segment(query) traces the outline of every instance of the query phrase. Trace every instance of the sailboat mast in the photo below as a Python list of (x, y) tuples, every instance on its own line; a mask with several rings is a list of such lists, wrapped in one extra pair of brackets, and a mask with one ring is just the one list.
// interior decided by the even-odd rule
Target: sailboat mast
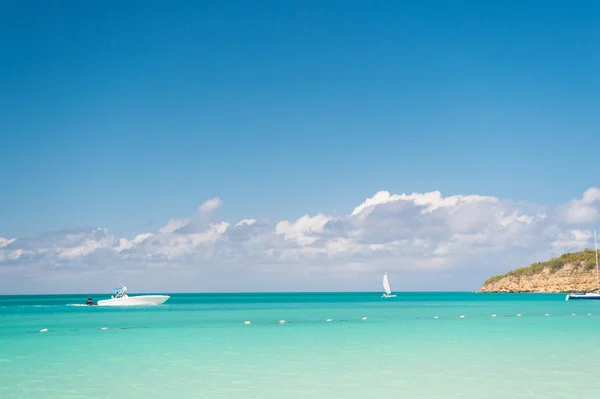
[(596, 231), (594, 231), (595, 244), (595, 248), (596, 266), (596, 289), (599, 289), (599, 280), (598, 261), (598, 251), (597, 240)]

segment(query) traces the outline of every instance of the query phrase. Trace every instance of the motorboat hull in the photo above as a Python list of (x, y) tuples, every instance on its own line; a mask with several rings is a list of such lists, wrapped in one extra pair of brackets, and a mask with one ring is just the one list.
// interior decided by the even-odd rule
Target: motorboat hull
[(141, 295), (139, 296), (127, 296), (119, 298), (113, 298), (105, 300), (97, 300), (97, 306), (153, 306), (162, 304), (168, 300), (171, 296), (163, 295)]
[(573, 300), (600, 300), (600, 294), (579, 294), (581, 295), (575, 294), (568, 294), (566, 297), (566, 301)]

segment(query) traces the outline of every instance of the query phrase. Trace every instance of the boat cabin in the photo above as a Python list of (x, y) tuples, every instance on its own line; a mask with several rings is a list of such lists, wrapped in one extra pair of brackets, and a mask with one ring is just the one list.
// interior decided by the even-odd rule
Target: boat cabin
[(126, 287), (121, 287), (123, 288), (114, 288), (113, 291), (117, 294), (114, 296), (111, 297), (116, 299), (124, 297), (126, 297), (127, 289)]

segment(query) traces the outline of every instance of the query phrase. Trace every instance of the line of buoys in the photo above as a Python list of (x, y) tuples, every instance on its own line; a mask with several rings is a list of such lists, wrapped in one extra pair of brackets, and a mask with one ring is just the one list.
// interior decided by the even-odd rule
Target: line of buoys
[[(257, 324), (279, 324), (302, 323), (310, 323), (316, 321), (292, 321), (280, 320), (277, 322), (261, 322)], [(506, 314), (501, 316), (507, 318), (512, 317), (520, 317), (533, 316), (535, 315), (530, 315), (518, 313), (516, 314)], [(329, 318), (324, 320), (327, 322), (347, 322), (353, 320), (345, 319), (336, 320)], [(465, 315), (459, 315), (457, 318), (464, 319), (468, 317)], [(362, 317), (357, 320), (365, 321), (369, 318), (365, 317)], [(250, 320), (242, 322), (247, 325), (251, 324)], [(433, 316), (433, 319), (440, 319), (440, 316), (435, 315), (437, 316)], [(496, 318), (499, 316), (496, 314), (492, 314), (491, 317)], [(542, 316), (550, 317), (550, 314), (546, 313)], [(423, 319), (420, 317), (416, 317), (416, 319)], [(594, 316), (591, 313), (587, 316)], [(474, 318), (480, 318), (479, 316)], [(572, 315), (575, 316), (575, 314)]]
[[(270, 322), (272, 321), (255, 323), (256, 324), (286, 324), (295, 323), (293, 324), (300, 323), (306, 323), (315, 322), (313, 321), (304, 320), (302, 321), (288, 321), (283, 319), (276, 322)], [(353, 321), (350, 319), (344, 319), (334, 320), (330, 318), (329, 318), (324, 321), (329, 322), (344, 322)], [(243, 324), (248, 325), (252, 324), (251, 320), (247, 320), (243, 322)], [(365, 321), (369, 319), (367, 317), (363, 317), (359, 319), (354, 319), (356, 320), (360, 320)]]
[[(536, 315), (530, 315), (518, 313), (514, 315), (510, 314), (506, 314), (502, 316), (506, 318), (515, 316), (517, 317), (534, 316)], [(454, 316), (462, 319), (466, 318), (466, 315), (461, 315), (459, 316)], [(492, 318), (496, 318), (498, 314), (492, 314), (491, 316)], [(550, 314), (545, 312), (544, 316), (548, 317)], [(590, 316), (594, 316), (594, 314), (589, 313), (586, 315)], [(433, 316), (434, 319), (438, 319), (440, 317), (438, 316)], [(574, 314), (573, 312), (572, 316), (576, 316), (575, 312)], [(422, 317), (417, 317), (415, 318), (419, 319)]]
[[(97, 330), (123, 330), (132, 329), (145, 328), (149, 328), (148, 326), (144, 326), (142, 327), (116, 327), (112, 328), (106, 327), (97, 328)], [(40, 330), (30, 331), (24, 331), (27, 333), (31, 333), (38, 332), (42, 333), (51, 332), (56, 332), (56, 330), (49, 330), (48, 328), (44, 328)], [(77, 331), (81, 331), (81, 329), (77, 329), (76, 327), (75, 329), (71, 328), (73, 329), (62, 330), (65, 331), (71, 331), (69, 332)]]
[[(263, 322), (257, 324), (278, 324), (301, 323), (309, 323), (315, 321), (308, 321), (306, 320), (293, 322), (282, 319), (277, 322)], [(342, 319), (336, 320), (329, 318), (324, 321), (328, 322), (346, 322), (354, 320), (360, 320), (365, 321), (369, 319), (366, 316), (361, 318), (353, 319)], [(147, 326), (142, 327), (114, 327), (116, 328), (102, 327), (98, 330), (122, 330), (136, 328), (150, 328)], [(40, 333), (50, 332), (49, 328), (44, 328), (39, 330)], [(248, 325), (252, 324), (250, 320), (247, 320), (242, 323)], [(528, 316), (517, 312), (516, 317)], [(588, 313), (587, 316), (600, 316), (599, 314), (595, 315), (591, 313)], [(465, 319), (467, 315), (460, 315), (459, 318), (461, 319)], [(544, 314), (545, 318), (546, 317), (550, 316), (549, 312)], [(510, 314), (502, 316), (505, 317), (514, 317)], [(498, 314), (492, 314), (491, 317), (496, 318)], [(79, 331), (79, 329), (71, 329), (67, 331)], [(433, 316), (434, 319), (438, 319), (441, 317), (437, 316)], [(576, 313), (572, 313), (571, 316), (576, 316)], [(26, 331), (30, 333), (37, 331)], [(417, 319), (421, 319), (418, 316)], [(536, 316), (534, 315), (528, 315), (531, 316)]]
[[(530, 315), (518, 313), (514, 315), (510, 314), (506, 314), (502, 316), (506, 318), (515, 316), (518, 317), (524, 317), (528, 316), (531, 317), (535, 317), (535, 315)], [(466, 318), (466, 315), (461, 315), (459, 316), (453, 316), (455, 317), (462, 318), (460, 319)], [(497, 315), (498, 314), (492, 314), (491, 317), (496, 319)], [(589, 313), (586, 315), (591, 316), (599, 316)], [(544, 316), (548, 317), (550, 314), (545, 312)], [(433, 319), (437, 319), (440, 317), (438, 316), (434, 316)], [(570, 315), (572, 316), (576, 316), (576, 314), (574, 313)], [(421, 317), (417, 317), (418, 320)]]

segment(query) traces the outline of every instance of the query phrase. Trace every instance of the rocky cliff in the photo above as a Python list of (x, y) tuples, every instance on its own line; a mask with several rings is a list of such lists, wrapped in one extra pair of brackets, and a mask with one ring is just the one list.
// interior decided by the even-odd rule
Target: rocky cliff
[(502, 275), (492, 277), (485, 282), (479, 292), (553, 292), (558, 293), (587, 291), (596, 287), (595, 262), (595, 251), (587, 249), (581, 252), (566, 254), (548, 261), (535, 263), (528, 267), (517, 269)]

